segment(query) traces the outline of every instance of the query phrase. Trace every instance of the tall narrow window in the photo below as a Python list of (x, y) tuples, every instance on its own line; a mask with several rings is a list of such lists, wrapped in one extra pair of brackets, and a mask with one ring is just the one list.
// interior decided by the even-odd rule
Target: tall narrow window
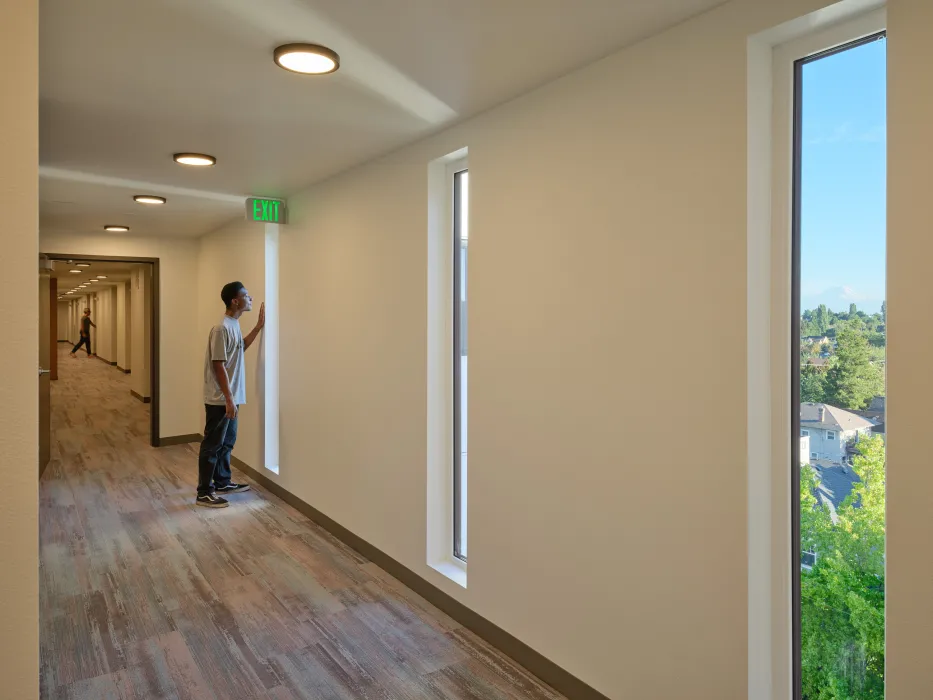
[[(885, 273), (886, 238), (886, 47), (883, 33), (798, 61), (795, 67), (795, 150), (792, 308), (797, 319), (792, 332), (792, 436), (809, 435), (809, 448), (796, 436), (792, 441), (795, 697), (804, 700), (881, 700), (884, 696), (885, 658), (885, 383), (886, 332)], [(809, 461), (801, 450), (812, 450)]]
[(467, 558), (467, 467), (468, 363), (467, 359), (468, 337), (467, 291), (468, 269), (468, 237), (469, 172), (465, 168), (455, 170), (453, 178), (453, 200), (454, 204), (453, 247), (454, 254), (453, 267), (453, 356), (453, 407), (454, 423), (453, 427), (454, 533), (453, 552), (455, 557), (465, 562)]

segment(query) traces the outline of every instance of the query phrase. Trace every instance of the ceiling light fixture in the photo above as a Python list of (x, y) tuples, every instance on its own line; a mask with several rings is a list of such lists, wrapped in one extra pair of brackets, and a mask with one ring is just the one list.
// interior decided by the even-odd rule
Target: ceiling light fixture
[(73, 269), (69, 271), (69, 272), (73, 274), (80, 274), (81, 270), (77, 269)]
[(216, 164), (216, 158), (210, 155), (195, 153), (176, 153), (173, 157), (176, 163), (184, 165), (206, 167), (212, 166)]
[(127, 226), (119, 225), (108, 225), (104, 227), (105, 231), (112, 232), (127, 232), (131, 229)]
[(141, 204), (158, 205), (165, 204), (167, 200), (163, 197), (151, 195), (134, 195), (134, 201)]
[(105, 275), (98, 275), (97, 278), (98, 280), (107, 279), (107, 276)]
[(89, 263), (78, 263), (77, 262), (76, 267), (81, 268), (86, 268), (91, 266), (91, 264)]
[(275, 49), (274, 56), (275, 63), (284, 69), (297, 73), (317, 75), (333, 73), (339, 68), (339, 57), (337, 53), (325, 47), (316, 44), (294, 43), (281, 46)]

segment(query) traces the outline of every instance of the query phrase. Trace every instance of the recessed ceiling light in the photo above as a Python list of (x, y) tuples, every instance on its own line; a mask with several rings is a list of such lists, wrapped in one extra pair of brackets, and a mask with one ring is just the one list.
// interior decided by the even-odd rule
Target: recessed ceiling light
[(105, 275), (98, 275), (97, 278), (98, 280), (107, 279), (107, 276)]
[(77, 269), (73, 269), (69, 271), (69, 272), (73, 274), (80, 274), (81, 270)]
[(133, 197), (137, 203), (155, 205), (165, 204), (167, 200), (163, 197), (151, 195), (137, 195)]
[(108, 225), (103, 228), (109, 232), (127, 232), (130, 230), (128, 226), (118, 225)]
[(91, 266), (91, 264), (89, 263), (78, 263), (77, 262), (76, 267), (81, 268), (86, 268)]
[(339, 57), (337, 53), (325, 47), (319, 45), (298, 43), (279, 46), (274, 53), (274, 60), (280, 67), (293, 72), (304, 74), (327, 74), (335, 72), (339, 67)]
[(95, 283), (99, 280), (94, 279), (92, 279), (88, 281), (90, 282), (88, 283)]
[(176, 153), (173, 157), (176, 162), (183, 165), (194, 166), (199, 166), (203, 167), (208, 166), (212, 166), (216, 164), (216, 158), (210, 155), (194, 153)]

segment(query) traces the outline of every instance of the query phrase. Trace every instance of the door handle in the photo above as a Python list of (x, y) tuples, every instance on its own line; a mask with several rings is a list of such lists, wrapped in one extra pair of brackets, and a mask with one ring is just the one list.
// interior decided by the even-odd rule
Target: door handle
[(40, 376), (52, 373), (50, 369), (45, 369), (39, 368), (38, 372), (39, 376)]

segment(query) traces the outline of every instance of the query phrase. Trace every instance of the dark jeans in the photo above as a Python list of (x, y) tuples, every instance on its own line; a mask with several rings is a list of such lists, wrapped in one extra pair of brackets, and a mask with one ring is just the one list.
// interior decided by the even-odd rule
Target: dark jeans
[(91, 348), (90, 335), (86, 336), (81, 336), (80, 340), (74, 347), (71, 354), (75, 354), (83, 345), (86, 345), (88, 355), (92, 354)]
[(206, 415), (204, 438), (200, 446), (199, 461), (199, 480), (197, 490), (197, 496), (211, 494), (216, 487), (223, 487), (231, 482), (231, 455), (237, 438), (237, 419), (227, 419), (225, 406), (205, 405)]

